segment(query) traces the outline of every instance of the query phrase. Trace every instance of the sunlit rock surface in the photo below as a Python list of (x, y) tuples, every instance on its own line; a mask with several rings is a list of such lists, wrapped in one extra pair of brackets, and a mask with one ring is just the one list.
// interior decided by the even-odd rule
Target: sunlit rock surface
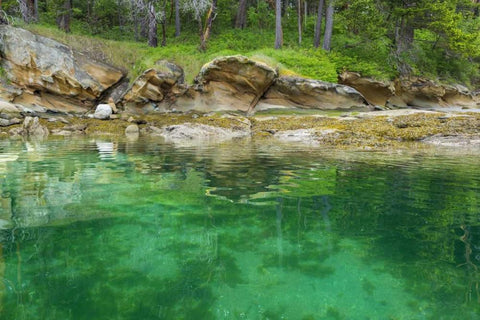
[(391, 96), (392, 97), (395, 93), (395, 88), (391, 83), (377, 80), (365, 77), (362, 77), (359, 73), (351, 72), (343, 72), (339, 77), (339, 83), (352, 87), (359, 91), (366, 99), (371, 104), (380, 106), (384, 106)]
[(123, 73), (119, 70), (104, 63), (92, 60), (64, 45), (51, 39), (36, 35), (26, 30), (5, 25), (1, 25), (0, 30), (0, 52), (3, 58), (1, 64), (12, 84), (21, 89), (22, 93), (13, 99), (18, 103), (43, 105), (49, 109), (60, 111), (84, 111), (107, 90), (113, 86), (123, 78)]
[(397, 79), (394, 81), (381, 81), (366, 77), (362, 77), (359, 73), (351, 72), (344, 72), (339, 77), (339, 82), (354, 88), (364, 95), (367, 100), (374, 105), (391, 107), (392, 108), (405, 108), (412, 107), (426, 109), (435, 109), (456, 108), (477, 109), (480, 105), (480, 101), (475, 93), (461, 85), (448, 85), (437, 83), (431, 80), (417, 77), (405, 77)]
[(195, 80), (196, 88), (196, 100), (195, 109), (207, 111), (216, 110), (234, 110), (246, 112), (254, 109), (259, 99), (270, 86), (277, 76), (277, 72), (272, 68), (266, 64), (249, 59), (243, 56), (227, 56), (218, 58), (204, 65)]
[(297, 77), (279, 77), (269, 89), (266, 93), (257, 109), (273, 107), (303, 108), (325, 110), (363, 110), (361, 111), (373, 110), (365, 98), (356, 90), (348, 86)]
[(172, 63), (163, 60), (156, 63), (155, 68), (148, 69), (134, 81), (130, 88), (126, 91), (121, 100), (126, 109), (135, 112), (137, 108), (148, 111), (148, 106), (153, 105), (155, 109), (160, 102), (164, 101), (164, 105), (168, 105), (174, 102), (176, 95), (183, 92), (184, 82), (184, 73), (182, 68)]

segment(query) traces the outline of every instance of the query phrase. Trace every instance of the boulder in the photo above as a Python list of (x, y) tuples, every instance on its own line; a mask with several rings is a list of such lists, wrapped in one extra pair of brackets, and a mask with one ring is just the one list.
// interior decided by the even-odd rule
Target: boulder
[(166, 98), (169, 100), (174, 99), (175, 93), (174, 87), (184, 83), (184, 74), (182, 68), (174, 64), (167, 61), (159, 61), (154, 68), (147, 70), (135, 80), (131, 86), (126, 92), (121, 99), (123, 104), (131, 108), (134, 107), (138, 108), (150, 103), (157, 103), (161, 102)]
[(125, 133), (127, 136), (130, 135), (139, 135), (139, 129), (138, 125), (134, 124), (132, 124), (126, 127), (128, 128), (125, 129)]
[(10, 119), (0, 118), (0, 127), (5, 127), (10, 126), (15, 124), (19, 124), (23, 122), (18, 118), (14, 118)]
[(10, 126), (10, 120), (6, 119), (0, 118), (0, 127), (5, 127)]
[(202, 111), (226, 110), (247, 112), (253, 110), (261, 97), (271, 85), (277, 76), (277, 72), (273, 69), (265, 64), (247, 58), (243, 56), (227, 56), (218, 58), (210, 62), (203, 66), (199, 74), (195, 79), (196, 89), (199, 95), (196, 99), (195, 109)]
[[(25, 90), (32, 95), (40, 96), (44, 92), (52, 95), (70, 99), (81, 106), (85, 111), (106, 91), (122, 79), (124, 75), (120, 70), (103, 63), (94, 61), (64, 45), (51, 39), (36, 35), (26, 30), (5, 25), (0, 25), (0, 53), (2, 57), (1, 66), (5, 71), (9, 80), (12, 84)], [(61, 106), (57, 107), (52, 102), (53, 109), (63, 111)]]
[(92, 117), (96, 119), (106, 120), (109, 119), (113, 112), (113, 111), (110, 105), (108, 104), (100, 104), (96, 107), (95, 112)]
[(3, 116), (5, 117), (3, 118), (19, 117), (20, 115), (20, 109), (15, 105), (11, 103), (5, 101), (1, 101), (0, 99), (0, 115)]
[(345, 85), (349, 86), (355, 89), (361, 93), (370, 104), (378, 106), (385, 106), (387, 101), (395, 94), (395, 88), (391, 82), (387, 81), (380, 81), (370, 78), (366, 77), (362, 77), (359, 73), (353, 72), (344, 72), (339, 75), (339, 83)]
[(325, 110), (372, 110), (373, 108), (362, 95), (356, 90), (348, 86), (320, 81), (296, 77), (279, 77), (269, 89), (261, 100), (257, 109), (279, 108), (301, 108)]
[(45, 127), (40, 124), (39, 119), (38, 117), (33, 117), (27, 116), (24, 120), (24, 121), (21, 132), (22, 135), (32, 137), (38, 137), (40, 138), (45, 137), (49, 135), (49, 130)]

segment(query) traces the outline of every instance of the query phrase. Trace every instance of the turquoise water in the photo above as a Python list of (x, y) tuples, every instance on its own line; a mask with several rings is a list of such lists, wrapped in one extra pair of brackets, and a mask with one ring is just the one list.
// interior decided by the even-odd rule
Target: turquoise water
[(340, 152), (319, 148), (287, 146), (252, 141), (201, 147), (181, 147), (153, 141), (136, 142), (92, 140), (54, 140), (42, 142), (0, 141), (0, 319), (476, 319), (480, 318), (480, 186), (479, 155), (474, 153), (458, 156), (448, 151), (427, 151), (378, 153), (372, 152)]

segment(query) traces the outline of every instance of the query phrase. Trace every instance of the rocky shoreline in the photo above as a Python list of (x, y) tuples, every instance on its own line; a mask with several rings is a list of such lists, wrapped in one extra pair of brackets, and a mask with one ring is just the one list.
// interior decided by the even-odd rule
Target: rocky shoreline
[(0, 26), (1, 79), (0, 84), (0, 137), (34, 137), (84, 135), (126, 135), (132, 139), (145, 136), (155, 136), (177, 143), (216, 142), (249, 137), (274, 139), (296, 143), (351, 148), (382, 148), (403, 145), (407, 142), (419, 141), (436, 145), (480, 147), (480, 131), (479, 94), (461, 86), (450, 86), (419, 78), (399, 79), (389, 82), (363, 78), (358, 74), (346, 72), (339, 76), (339, 84), (297, 77), (279, 75), (277, 71), (264, 63), (241, 56), (220, 57), (203, 66), (193, 84), (185, 84), (182, 68), (167, 61), (158, 61), (155, 68), (147, 70), (130, 84), (121, 70), (93, 60), (53, 40), (35, 35), (25, 30), (8, 26)]
[(42, 139), (48, 136), (99, 136), (122, 137), (132, 140), (155, 137), (171, 143), (186, 145), (217, 143), (239, 139), (272, 139), (276, 141), (292, 143), (308, 146), (321, 146), (348, 149), (376, 150), (391, 148), (409, 148), (413, 142), (417, 142), (440, 146), (480, 148), (480, 113), (447, 113), (413, 110), (397, 110), (393, 111), (359, 113), (346, 113), (339, 116), (313, 115), (258, 115), (246, 117), (239, 114), (212, 112), (208, 113), (191, 112), (159, 115), (134, 116), (122, 113), (116, 119), (104, 120), (89, 118), (58, 116), (50, 118), (26, 117), (24, 121), (7, 127), (0, 127), (0, 137), (15, 139), (31, 138)]

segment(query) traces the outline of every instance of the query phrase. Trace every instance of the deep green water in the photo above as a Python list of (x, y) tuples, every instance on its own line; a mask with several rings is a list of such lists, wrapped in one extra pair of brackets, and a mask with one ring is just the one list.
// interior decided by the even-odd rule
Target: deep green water
[(0, 319), (387, 319), (480, 319), (480, 155), (474, 153), (457, 156), (454, 152), (430, 151), (378, 153), (370, 152), (342, 152), (304, 147), (270, 145), (266, 142), (239, 142), (219, 146), (177, 147), (157, 142), (113, 142), (92, 139), (31, 142), (0, 140)]

